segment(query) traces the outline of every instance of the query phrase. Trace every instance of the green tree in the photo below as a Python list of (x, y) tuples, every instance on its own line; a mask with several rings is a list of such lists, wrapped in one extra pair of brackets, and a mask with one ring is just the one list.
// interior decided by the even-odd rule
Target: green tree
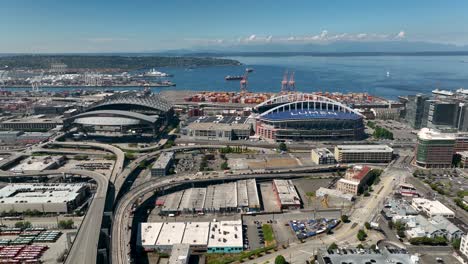
[(287, 263), (285, 258), (283, 257), (285, 256), (279, 255), (275, 258), (275, 264), (285, 264)]
[(371, 228), (371, 226), (369, 222), (365, 222), (364, 225), (366, 229), (370, 230)]
[(283, 142), (282, 142), (278, 145), (278, 149), (281, 151), (287, 151), (288, 149), (287, 145)]
[(357, 237), (359, 241), (364, 241), (367, 237), (367, 236), (366, 232), (362, 229), (360, 229), (357, 234)]
[(329, 245), (328, 250), (334, 250), (338, 249), (338, 248), (337, 244), (333, 242), (333, 243)]
[(29, 228), (33, 225), (28, 221), (19, 221), (21, 222), (16, 222), (15, 225), (16, 228), (27, 229), (25, 228)]
[(68, 220), (60, 220), (58, 223), (58, 228), (61, 229), (72, 229), (74, 225), (74, 221), (70, 219)]
[(221, 169), (224, 170), (228, 170), (229, 168), (227, 161), (224, 161), (221, 165)]
[(341, 221), (344, 223), (348, 223), (350, 221), (348, 216), (346, 215), (342, 215), (341, 217)]
[(452, 242), (452, 245), (454, 249), (459, 250), (460, 248), (461, 240), (460, 238), (456, 238), (458, 239), (454, 239)]

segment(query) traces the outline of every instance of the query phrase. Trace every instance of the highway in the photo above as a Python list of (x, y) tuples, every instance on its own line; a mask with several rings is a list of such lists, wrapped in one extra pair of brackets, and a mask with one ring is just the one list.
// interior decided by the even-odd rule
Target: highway
[[(194, 183), (206, 183), (214, 181), (233, 180), (237, 180), (254, 178), (258, 179), (265, 178), (288, 178), (295, 177), (289, 172), (281, 174), (261, 174), (239, 175), (230, 175), (222, 177), (214, 177), (206, 175), (202, 177), (184, 175), (168, 178), (158, 181), (150, 180), (135, 187), (125, 194), (119, 201), (115, 207), (114, 219), (112, 227), (112, 264), (123, 263), (129, 263), (131, 230), (127, 227), (131, 225), (131, 218), (130, 214), (132, 206), (138, 198), (148, 193), (166, 188), (173, 187), (189, 182)], [(335, 170), (338, 168), (332, 164), (327, 166), (322, 166), (315, 168), (318, 170)]]
[(15, 174), (10, 172), (0, 171), (0, 177), (16, 177), (39, 176), (61, 175), (65, 173), (71, 175), (78, 175), (91, 178), (95, 180), (97, 184), (97, 190), (88, 209), (83, 221), (80, 226), (79, 230), (70, 250), (65, 263), (69, 264), (96, 263), (99, 236), (109, 182), (107, 177), (101, 174), (95, 172), (84, 170), (52, 170), (38, 172), (30, 171), (20, 174)]

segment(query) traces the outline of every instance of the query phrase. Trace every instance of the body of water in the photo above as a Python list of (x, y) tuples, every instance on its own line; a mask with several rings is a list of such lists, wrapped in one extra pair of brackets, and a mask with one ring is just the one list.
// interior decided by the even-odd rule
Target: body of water
[[(170, 80), (176, 83), (177, 87), (153, 88), (155, 92), (163, 89), (211, 91), (239, 91), (239, 81), (225, 81), (224, 76), (229, 75), (242, 75), (247, 66), (255, 69), (249, 76), (249, 90), (256, 92), (279, 92), (285, 70), (294, 71), (297, 90), (304, 92), (324, 91), (333, 92), (364, 92), (388, 98), (396, 98), (396, 96), (420, 93), (429, 93), (435, 88), (453, 90), (461, 88), (468, 88), (468, 56), (381, 56), (347, 57), (321, 57), (299, 56), (295, 57), (233, 57), (246, 65), (242, 66), (230, 66), (187, 68), (168, 67), (157, 69), (175, 75)], [(118, 90), (127, 90), (135, 88), (127, 87)], [(79, 87), (62, 89), (77, 89)]]

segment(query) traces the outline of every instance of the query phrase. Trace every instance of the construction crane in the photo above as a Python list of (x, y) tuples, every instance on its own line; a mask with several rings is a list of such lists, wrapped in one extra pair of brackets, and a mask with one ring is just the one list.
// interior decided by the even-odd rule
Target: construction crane
[(248, 73), (250, 73), (246, 70), (244, 74), (242, 79), (240, 81), (240, 92), (243, 93), (247, 93), (248, 91)]

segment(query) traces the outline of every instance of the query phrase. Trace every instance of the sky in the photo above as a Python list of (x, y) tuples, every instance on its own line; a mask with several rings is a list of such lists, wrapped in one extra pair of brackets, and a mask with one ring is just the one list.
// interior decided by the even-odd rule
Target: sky
[(221, 0), (156, 0), (114, 1), (68, 0), (2, 0), (0, 4), (0, 53), (81, 52), (133, 52), (156, 51), (212, 46), (231, 46), (255, 43), (323, 43), (345, 41), (418, 41), (468, 45), (468, 1), (464, 0), (389, 0), (385, 1), (367, 0), (299, 0), (295, 1), (257, 0), (239, 0), (235, 1)]

